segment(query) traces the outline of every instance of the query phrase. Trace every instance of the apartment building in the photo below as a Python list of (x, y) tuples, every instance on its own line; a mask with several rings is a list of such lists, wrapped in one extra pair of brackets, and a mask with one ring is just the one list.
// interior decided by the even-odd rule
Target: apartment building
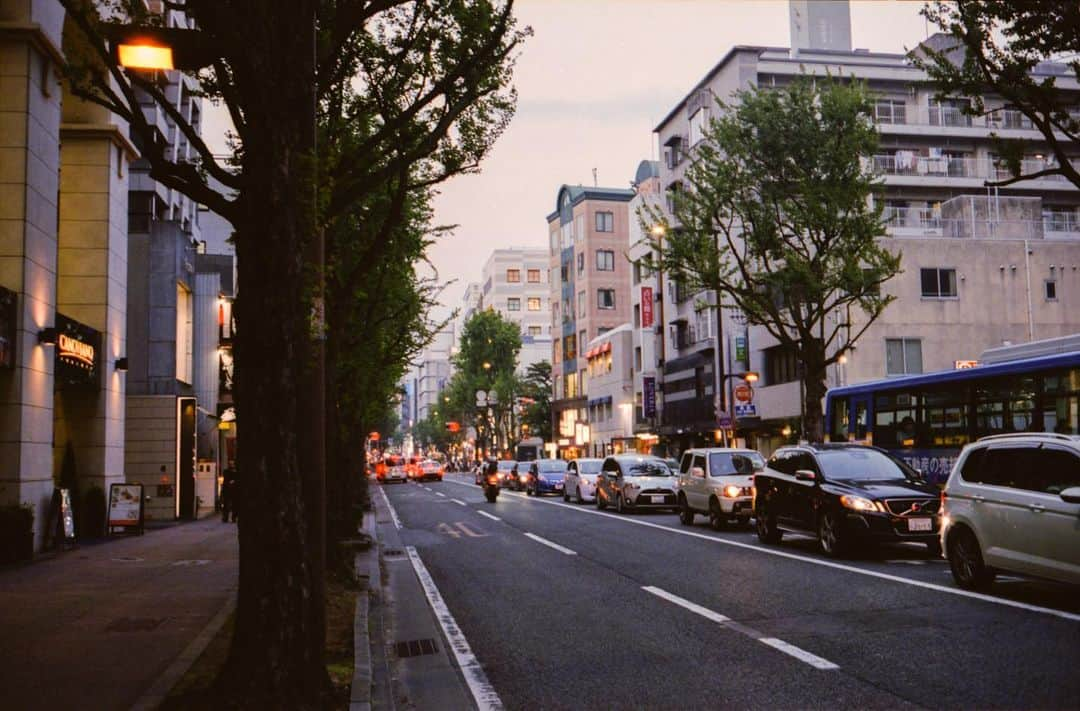
[(548, 268), (549, 256), (544, 248), (513, 247), (494, 250), (483, 266), (479, 306), (496, 310), (506, 319), (519, 325), (522, 338), (522, 347), (518, 359), (518, 369), (521, 374), (531, 365), (551, 358), (552, 330), (550, 305), (551, 301)]
[[(829, 384), (859, 382), (888, 376), (947, 369), (996, 345), (1060, 336), (1080, 330), (1080, 193), (1072, 184), (1052, 175), (988, 191), (984, 182), (1008, 176), (996, 157), (990, 134), (1029, 142), (1025, 172), (1053, 164), (1042, 136), (1019, 112), (1004, 108), (996, 97), (985, 97), (989, 113), (979, 118), (963, 115), (960, 99), (937, 100), (935, 88), (908, 55), (814, 46), (823, 40), (793, 32), (794, 47), (737, 46), (732, 48), (654, 129), (661, 151), (660, 184), (668, 197), (683, 188), (684, 175), (710, 117), (716, 115), (716, 99), (730, 100), (735, 91), (750, 84), (765, 87), (783, 86), (800, 73), (860, 78), (876, 95), (874, 114), (881, 136), (881, 148), (867, 162), (882, 177), (888, 248), (903, 254), (902, 272), (883, 287), (898, 298), (858, 341), (856, 350), (830, 373)], [(715, 393), (713, 364), (722, 356), (725, 374), (755, 371), (760, 374), (746, 418), (735, 423), (765, 451), (780, 443), (780, 427), (799, 425), (800, 389), (796, 360), (761, 329), (740, 323), (739, 314), (723, 308), (721, 339), (715, 334), (714, 294), (683, 294), (678, 284), (665, 279), (664, 406), (660, 431), (678, 447), (709, 439), (716, 420), (716, 401), (721, 400), (730, 416), (730, 391), (739, 382), (725, 379), (725, 393)], [(1066, 66), (1045, 63), (1035, 68), (1036, 75), (1054, 78), (1058, 86), (1075, 92), (1080, 106), (1080, 87)], [(831, 22), (849, 23), (847, 12), (837, 13), (834, 5), (828, 14)], [(926, 44), (938, 47), (951, 40), (935, 35)], [(846, 31), (827, 33), (831, 44)]]
[(588, 379), (586, 397), (588, 431), (586, 446), (590, 455), (598, 457), (637, 450), (637, 442), (634, 429), (634, 391), (635, 373), (634, 326), (626, 322), (586, 343), (584, 354)]
[(417, 360), (409, 377), (412, 381), (413, 404), (411, 410), (415, 419), (414, 423), (426, 419), (441, 402), (441, 394), (450, 380), (452, 369), (451, 357), (454, 345), (454, 333), (450, 328), (436, 334), (432, 342), (423, 352)]
[(629, 189), (563, 185), (557, 192), (555, 209), (548, 217), (553, 383), (552, 415), (555, 437), (564, 456), (571, 456), (586, 446), (581, 425), (588, 422), (586, 391), (588, 377), (584, 346), (591, 340), (628, 321), (631, 311), (628, 297), (630, 270), (625, 255), (631, 217), (627, 206), (635, 192)]

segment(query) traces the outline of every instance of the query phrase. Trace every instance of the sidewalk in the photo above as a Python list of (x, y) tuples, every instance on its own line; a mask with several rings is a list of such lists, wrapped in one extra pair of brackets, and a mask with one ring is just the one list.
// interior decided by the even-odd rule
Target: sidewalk
[(211, 518), (148, 532), (144, 535), (76, 549), (33, 564), (0, 570), (0, 684), (6, 709), (130, 709), (235, 597), (238, 569), (237, 527)]

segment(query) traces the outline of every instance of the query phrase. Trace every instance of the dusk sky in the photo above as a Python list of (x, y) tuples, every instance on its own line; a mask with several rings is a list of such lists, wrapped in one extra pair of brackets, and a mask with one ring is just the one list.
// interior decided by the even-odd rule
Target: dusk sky
[[(431, 248), (430, 257), (443, 281), (454, 281), (443, 296), (447, 312), (460, 304), (466, 283), (479, 280), (481, 267), (492, 250), (503, 246), (546, 246), (546, 215), (553, 211), (557, 191), (562, 184), (592, 184), (594, 168), (601, 186), (627, 187), (640, 160), (657, 157), (652, 129), (734, 44), (789, 46), (788, 2), (779, 0), (518, 0), (517, 15), (521, 26), (532, 26), (535, 35), (525, 43), (514, 74), (519, 100), (516, 117), (483, 164), (481, 174), (459, 177), (444, 185), (436, 203), (436, 223), (458, 225), (456, 232)], [(922, 3), (884, 0), (851, 3), (853, 47), (900, 53), (925, 38), (928, 26), (919, 13)], [(213, 143), (220, 132), (221, 112), (211, 110), (206, 132)]]

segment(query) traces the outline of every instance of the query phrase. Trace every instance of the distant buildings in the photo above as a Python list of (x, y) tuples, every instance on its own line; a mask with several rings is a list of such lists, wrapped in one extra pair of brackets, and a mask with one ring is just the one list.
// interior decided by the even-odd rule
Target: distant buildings
[(528, 366), (551, 358), (551, 311), (547, 251), (543, 249), (517, 248), (504, 248), (493, 251), (483, 267), (481, 295), (479, 308), (495, 310), (507, 320), (519, 325), (522, 337), (522, 347), (518, 359), (519, 373), (524, 373)]

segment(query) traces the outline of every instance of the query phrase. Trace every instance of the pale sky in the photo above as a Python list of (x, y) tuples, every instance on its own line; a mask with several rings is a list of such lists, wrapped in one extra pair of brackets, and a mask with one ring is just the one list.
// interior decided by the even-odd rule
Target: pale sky
[[(734, 44), (790, 46), (787, 0), (517, 0), (519, 24), (532, 26), (535, 35), (523, 45), (514, 76), (519, 98), (516, 116), (476, 175), (457, 177), (443, 186), (434, 206), (436, 224), (458, 224), (455, 234), (443, 238), (431, 248), (430, 257), (443, 281), (456, 280), (444, 293), (446, 312), (459, 305), (466, 283), (480, 280), (481, 267), (493, 249), (508, 246), (547, 247), (546, 215), (553, 211), (557, 191), (562, 184), (592, 184), (595, 168), (600, 186), (627, 187), (640, 160), (657, 157), (652, 129)], [(918, 12), (924, 3), (892, 0), (854, 0), (851, 5), (853, 47), (885, 52), (902, 52), (924, 39), (929, 28)], [(211, 108), (205, 132), (210, 140), (222, 117)]]

